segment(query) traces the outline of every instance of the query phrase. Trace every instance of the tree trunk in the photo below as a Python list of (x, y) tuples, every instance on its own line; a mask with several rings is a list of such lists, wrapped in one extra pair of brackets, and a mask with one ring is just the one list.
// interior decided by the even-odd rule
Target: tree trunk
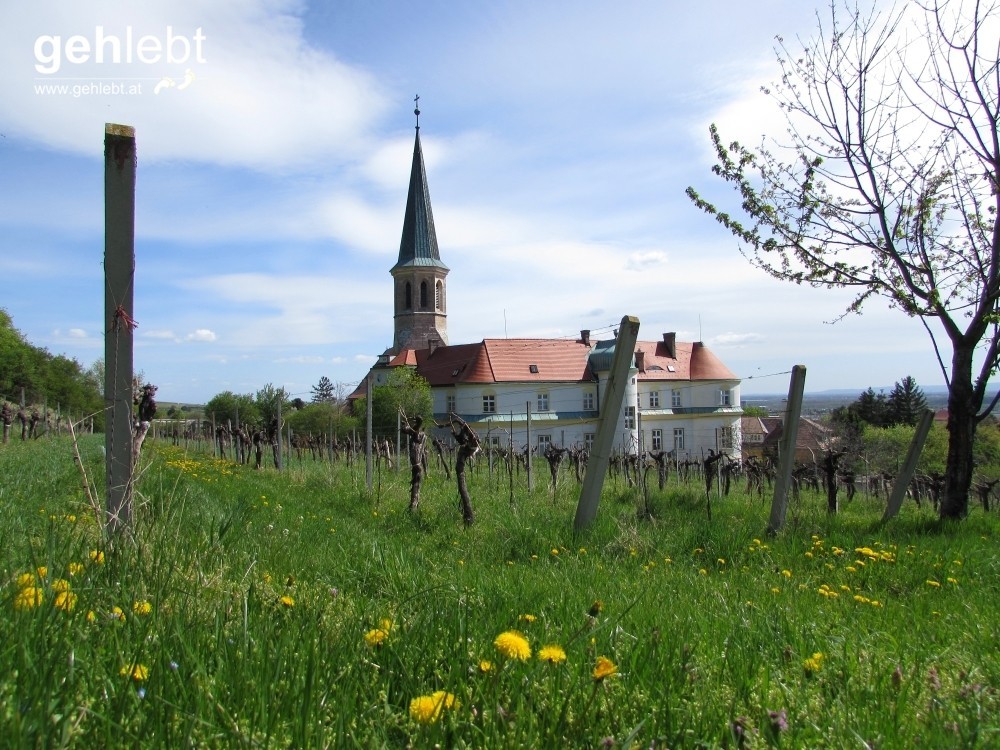
[(976, 417), (982, 398), (977, 398), (972, 379), (972, 366), (973, 348), (961, 342), (954, 343), (948, 404), (948, 416), (947, 427), (949, 436), (943, 495), (940, 507), (940, 518), (962, 519), (968, 514), (969, 497), (974, 469), (973, 446), (977, 424)]

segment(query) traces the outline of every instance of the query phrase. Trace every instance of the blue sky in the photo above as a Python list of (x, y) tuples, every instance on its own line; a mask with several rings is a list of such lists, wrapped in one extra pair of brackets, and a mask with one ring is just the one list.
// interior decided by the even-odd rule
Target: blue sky
[(725, 138), (751, 143), (783, 129), (778, 111), (759, 88), (775, 80), (774, 36), (811, 35), (815, 10), (795, 1), (677, 3), (649, 0), (470, 3), (444, 2), (241, 0), (123, 3), (2, 0), (0, 14), (0, 304), (32, 343), (88, 364), (103, 355), (103, 140), (106, 121), (135, 126), (138, 151), (135, 300), (135, 363), (166, 401), (201, 402), (222, 391), (251, 392), (270, 382), (306, 399), (321, 376), (353, 386), (392, 340), (391, 276), (399, 244), (414, 131), (413, 96), (420, 94), (421, 134), (442, 258), (448, 266), (450, 343), (501, 337), (571, 336), (584, 328), (605, 332), (627, 314), (639, 317), (641, 339), (676, 330), (680, 340), (704, 340), (744, 381), (744, 393), (785, 392), (792, 364), (807, 365), (807, 391), (887, 386), (909, 374), (925, 387), (944, 383), (923, 326), (879, 303), (833, 325), (850, 298), (842, 292), (784, 285), (749, 267), (733, 238), (690, 204), (683, 191), (689, 184), (711, 198), (729, 199), (712, 174), (708, 125), (717, 122)]

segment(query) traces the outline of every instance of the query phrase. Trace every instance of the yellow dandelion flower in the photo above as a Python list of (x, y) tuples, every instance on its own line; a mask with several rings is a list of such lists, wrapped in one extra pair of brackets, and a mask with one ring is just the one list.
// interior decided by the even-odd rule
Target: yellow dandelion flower
[(709, 575), (707, 569), (703, 568), (702, 568), (698, 570), (699, 574), (700, 575), (705, 576)]
[(431, 724), (437, 722), (444, 709), (457, 708), (459, 704), (454, 695), (443, 691), (437, 691), (431, 695), (419, 696), (411, 700), (409, 710), (410, 718), (421, 724)]
[(479, 668), (480, 672), (484, 673), (488, 673), (493, 671), (494, 667), (493, 663), (488, 660), (484, 659), (479, 661)]
[(808, 676), (821, 670), (824, 657), (823, 652), (815, 652), (811, 657), (804, 660), (803, 663), (803, 669)]
[(502, 633), (496, 637), (494, 644), (498, 652), (506, 658), (527, 661), (531, 656), (531, 649), (528, 641), (523, 634), (515, 630), (510, 630)]
[(560, 552), (558, 548), (552, 548), (550, 553), (554, 556), (559, 556)]
[(80, 574), (84, 572), (85, 568), (83, 564), (78, 562), (70, 562), (67, 566), (67, 571), (70, 576), (75, 576)]
[(932, 587), (937, 588), (941, 586), (940, 582), (937, 581), (932, 579), (928, 579), (926, 582), (927, 585)]
[(809, 559), (812, 559), (814, 555), (813, 554), (811, 551), (806, 551), (804, 554), (805, 557)]
[(779, 587), (772, 587), (770, 591), (774, 594), (779, 594), (781, 590)]
[(88, 622), (92, 623), (96, 622), (97, 618), (96, 613), (92, 610), (87, 612), (86, 618)]
[(384, 618), (380, 620), (379, 628), (384, 631), (388, 634), (393, 630), (394, 624), (392, 620), (388, 618)]
[(47, 577), (48, 570), (46, 566), (38, 566), (36, 569), (37, 576), (41, 579)]
[(781, 571), (781, 575), (787, 578), (791, 578), (792, 577), (792, 573), (789, 569), (785, 569)]
[(146, 680), (149, 674), (149, 669), (147, 666), (140, 663), (121, 667), (119, 672), (120, 676), (128, 678), (134, 681), (139, 682)]
[(528, 623), (532, 623), (536, 621), (536, 616), (532, 614), (523, 614), (519, 616), (520, 620)]
[(618, 667), (608, 658), (600, 655), (596, 660), (595, 666), (592, 671), (592, 676), (595, 682), (601, 682), (608, 677), (615, 676), (618, 672)]
[(94, 549), (89, 552), (89, 558), (93, 563), (101, 565), (105, 563), (105, 553), (101, 550)]
[(20, 590), (14, 599), (13, 604), (15, 610), (28, 610), (40, 605), (43, 600), (43, 593), (42, 589), (34, 586), (28, 586), (20, 589)]
[(883, 607), (883, 605), (880, 601), (876, 600), (871, 600), (870, 602), (871, 606), (876, 607)]
[(542, 647), (538, 652), (537, 657), (540, 661), (544, 661), (553, 664), (557, 664), (566, 661), (567, 656), (565, 650), (560, 646), (555, 644), (551, 644)]
[(952, 577), (947, 577), (947, 582), (956, 586), (959, 582), (956, 578)]
[(294, 598), (286, 594), (282, 596), (277, 601), (286, 608), (290, 608), (294, 607), (295, 603)]
[(111, 609), (110, 618), (117, 621), (123, 622), (126, 620), (126, 616), (124, 612), (121, 607), (115, 606)]
[(141, 616), (147, 616), (151, 614), (153, 609), (151, 603), (145, 600), (134, 602), (132, 608), (134, 614)]
[(52, 605), (57, 609), (67, 612), (71, 612), (75, 607), (78, 598), (76, 594), (67, 590), (57, 592)]
[(367, 645), (373, 648), (381, 646), (389, 636), (388, 631), (381, 629), (371, 629), (364, 636)]

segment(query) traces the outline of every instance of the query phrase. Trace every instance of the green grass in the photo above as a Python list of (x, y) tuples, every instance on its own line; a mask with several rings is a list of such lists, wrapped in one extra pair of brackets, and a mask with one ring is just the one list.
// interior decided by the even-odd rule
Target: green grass
[[(554, 496), (539, 463), (532, 494), (517, 474), (513, 502), (506, 475), (490, 475), (482, 459), (469, 481), (477, 523), (463, 528), (455, 485), (432, 467), (418, 512), (407, 512), (409, 469), (377, 471), (375, 492), (365, 492), (364, 467), (292, 461), (288, 472), (256, 471), (147, 441), (136, 501), (135, 539), (106, 547), (85, 497), (67, 440), (0, 446), (0, 735), (4, 747), (571, 747), (828, 748), (1000, 747), (1000, 569), (998, 516), (977, 510), (958, 526), (941, 526), (930, 508), (907, 504), (897, 520), (880, 529), (881, 503), (860, 496), (831, 518), (823, 498), (805, 492), (778, 538), (764, 536), (770, 506), (737, 493), (713, 500), (709, 521), (700, 485), (669, 483), (666, 492), (650, 491), (651, 519), (639, 519), (637, 493), (610, 477), (596, 523), (582, 535), (572, 533), (578, 486), (567, 472)], [(455, 697), (429, 724), (410, 716), (411, 701), (440, 690)], [(493, 641), (508, 629), (523, 632), (534, 654), (526, 661), (503, 658)], [(80, 444), (91, 477), (103, 481), (100, 436)], [(535, 658), (548, 643), (563, 647), (567, 661), (551, 665)], [(617, 674), (595, 682), (592, 672), (600, 655), (616, 664)]]

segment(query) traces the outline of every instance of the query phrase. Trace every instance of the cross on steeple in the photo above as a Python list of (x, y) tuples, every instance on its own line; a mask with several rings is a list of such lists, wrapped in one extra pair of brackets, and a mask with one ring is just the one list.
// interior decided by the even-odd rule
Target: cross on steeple
[(419, 105), (419, 95), (416, 95), (414, 99), (415, 105), (414, 113), (416, 117), (416, 129), (419, 130), (419, 118), (420, 114)]

